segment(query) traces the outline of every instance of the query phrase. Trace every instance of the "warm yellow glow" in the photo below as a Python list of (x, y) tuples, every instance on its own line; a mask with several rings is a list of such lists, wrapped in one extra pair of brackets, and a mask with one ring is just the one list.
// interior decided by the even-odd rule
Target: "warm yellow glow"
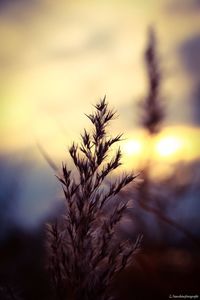
[(155, 147), (156, 147), (156, 152), (162, 157), (164, 157), (172, 155), (176, 153), (180, 150), (183, 145), (183, 143), (179, 138), (170, 136), (168, 136), (163, 138), (158, 141)]
[[(68, 1), (62, 0), (58, 1), (40, 0), (35, 6), (20, 5), (20, 18), (18, 18), (18, 9), (5, 6), (5, 17), (0, 18), (0, 33), (3, 38), (0, 49), (0, 59), (3, 63), (0, 69), (0, 80), (1, 84), (0, 97), (1, 112), (0, 127), (0, 152), (18, 151), (35, 147), (36, 141), (43, 145), (52, 156), (62, 160), (62, 154), (65, 148), (75, 139), (79, 137), (79, 133), (90, 125), (84, 113), (88, 114), (92, 111), (91, 105), (106, 94), (109, 105), (119, 111), (119, 118), (110, 127), (114, 136), (123, 131), (127, 139), (122, 145), (124, 165), (130, 167), (145, 164), (147, 160), (170, 163), (181, 160), (188, 161), (200, 158), (200, 128), (186, 125), (177, 127), (178, 125), (163, 129), (157, 137), (150, 138), (133, 125), (132, 119), (138, 120), (139, 109), (134, 110), (130, 99), (138, 99), (146, 90), (146, 78), (144, 78), (144, 67), (142, 63), (144, 48), (147, 42), (146, 29), (152, 20), (158, 20), (159, 26), (160, 45), (166, 52), (173, 53), (170, 49), (176, 49), (177, 42), (186, 38), (193, 32), (199, 23), (199, 17), (192, 15), (191, 21), (188, 15), (182, 15), (181, 24), (174, 29), (174, 22), (169, 22), (169, 18), (174, 21), (174, 16), (163, 14), (163, 4), (167, 0), (155, 1), (98, 1)], [(175, 85), (187, 88), (187, 84), (182, 83), (183, 78), (177, 76), (176, 81), (167, 80), (167, 85), (173, 92), (173, 99), (182, 99), (185, 93), (184, 89), (174, 89)], [(177, 108), (180, 104), (184, 114), (188, 109), (188, 105), (177, 102)], [(176, 139), (170, 142), (170, 136), (180, 137), (180, 144)], [(173, 54), (170, 61), (176, 65), (176, 58)], [(170, 34), (173, 27), (173, 35)], [(2, 6), (2, 17), (4, 11)]]
[(126, 155), (130, 156), (135, 155), (139, 155), (141, 153), (142, 147), (141, 142), (138, 140), (130, 140), (126, 142), (123, 147), (123, 150), (125, 154)]
[(132, 167), (141, 169), (145, 164), (147, 162), (151, 161), (159, 165), (159, 171), (164, 173), (167, 167), (167, 164), (172, 164), (176, 163), (180, 161), (191, 161), (199, 158), (200, 141), (199, 137), (200, 135), (200, 129), (196, 127), (182, 126), (173, 126), (171, 127), (165, 127), (158, 135), (154, 137), (150, 137), (142, 130), (138, 130), (134, 132), (128, 132), (126, 136), (127, 139), (121, 144), (123, 164), (124, 168), (126, 169), (132, 168)]

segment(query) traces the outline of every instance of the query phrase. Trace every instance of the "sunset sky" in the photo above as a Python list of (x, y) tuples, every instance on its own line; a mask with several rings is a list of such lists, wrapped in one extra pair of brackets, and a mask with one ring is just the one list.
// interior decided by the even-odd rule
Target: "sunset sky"
[[(42, 300), (69, 299), (146, 299), (195, 298), (200, 295), (198, 278), (200, 271), (200, 104), (200, 0), (0, 0), (0, 252), (0, 299)], [(106, 99), (109, 109), (116, 113), (107, 124), (109, 118), (102, 99)]]
[(196, 53), (200, 47), (200, 1), (190, 0), (154, 0), (144, 1), (140, 0), (106, 1), (95, 0), (87, 1), (17, 0), (19, 1), (0, 0), (0, 33), (1, 37), (0, 58), (0, 101), (1, 106), (0, 133), (1, 142), (0, 149), (1, 153), (13, 153), (27, 150), (31, 153), (37, 153), (36, 143), (40, 143), (53, 159), (59, 162), (64, 157), (66, 148), (72, 141), (77, 139), (84, 126), (88, 128), (88, 121), (84, 114), (93, 110), (91, 105), (106, 94), (109, 104), (119, 112), (119, 118), (109, 127), (113, 133), (124, 132), (126, 139), (122, 146), (126, 161), (143, 155), (144, 147), (144, 134), (138, 127), (138, 102), (146, 93), (146, 76), (143, 59), (143, 55), (147, 40), (147, 30), (149, 25), (153, 25), (157, 33), (158, 39), (158, 49), (164, 76), (163, 93), (166, 102), (167, 112), (165, 127), (156, 141), (154, 149), (157, 159), (193, 159), (198, 157), (200, 144), (199, 140), (200, 130), (198, 126), (200, 121), (200, 110), (194, 94), (199, 87), (200, 72), (198, 67), (199, 57)]

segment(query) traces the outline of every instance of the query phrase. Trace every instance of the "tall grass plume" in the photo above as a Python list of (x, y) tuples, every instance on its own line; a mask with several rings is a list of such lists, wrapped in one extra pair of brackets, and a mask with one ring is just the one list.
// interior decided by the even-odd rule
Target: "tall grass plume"
[(119, 147), (112, 159), (109, 158), (109, 151), (114, 144), (120, 141), (122, 135), (118, 135), (112, 138), (108, 137), (107, 128), (108, 124), (114, 119), (116, 115), (115, 111), (109, 109), (105, 97), (95, 105), (95, 111), (87, 116), (93, 127), (93, 131), (84, 130), (82, 135), (80, 144), (73, 143), (69, 150), (70, 155), (79, 176), (74, 176), (71, 170), (64, 163), (62, 166), (62, 176), (57, 177), (61, 183), (65, 199), (65, 212), (54, 224), (48, 224), (48, 239), (49, 269), (51, 273), (52, 282), (58, 299), (64, 299), (66, 292), (66, 284), (72, 290), (71, 297), (77, 300), (95, 299), (99, 300), (114, 299), (111, 289), (112, 283), (115, 275), (126, 268), (131, 262), (137, 249), (140, 245), (141, 237), (139, 236), (134, 243), (128, 240), (122, 240), (117, 233), (117, 227), (122, 220), (127, 208), (128, 203), (126, 199), (118, 197), (120, 191), (137, 177), (133, 174), (125, 174), (113, 182), (107, 184), (108, 178), (112, 172), (120, 166), (121, 152)]

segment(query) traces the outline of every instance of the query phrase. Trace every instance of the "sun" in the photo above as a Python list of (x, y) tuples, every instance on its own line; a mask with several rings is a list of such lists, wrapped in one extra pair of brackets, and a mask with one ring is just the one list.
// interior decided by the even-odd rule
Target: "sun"
[(130, 140), (126, 142), (125, 142), (123, 146), (123, 150), (126, 155), (130, 156), (135, 155), (139, 155), (141, 153), (142, 147), (141, 142), (138, 140)]
[(158, 154), (162, 157), (167, 157), (177, 153), (181, 148), (182, 146), (182, 142), (179, 138), (171, 136), (169, 136), (167, 137), (162, 138), (155, 144), (157, 154)]

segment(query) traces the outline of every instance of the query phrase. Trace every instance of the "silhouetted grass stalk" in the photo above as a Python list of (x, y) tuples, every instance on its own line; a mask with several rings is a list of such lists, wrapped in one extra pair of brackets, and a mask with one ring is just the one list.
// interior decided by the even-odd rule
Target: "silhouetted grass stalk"
[(64, 163), (62, 167), (62, 176), (58, 178), (62, 184), (65, 201), (65, 212), (58, 222), (48, 226), (49, 238), (49, 263), (52, 276), (52, 281), (56, 291), (58, 299), (63, 299), (65, 292), (66, 281), (69, 283), (73, 291), (73, 297), (78, 300), (81, 299), (113, 299), (110, 293), (110, 288), (114, 276), (128, 266), (140, 244), (141, 237), (138, 237), (135, 243), (128, 240), (124, 241), (120, 240), (116, 232), (116, 228), (122, 220), (127, 207), (127, 200), (116, 197), (122, 189), (137, 177), (133, 174), (125, 174), (113, 182), (106, 186), (105, 181), (110, 173), (120, 166), (121, 152), (119, 147), (113, 158), (109, 159), (109, 151), (112, 145), (120, 141), (122, 135), (118, 135), (113, 138), (109, 138), (107, 132), (107, 126), (111, 120), (115, 119), (115, 112), (109, 109), (104, 97), (95, 107), (95, 112), (91, 114), (87, 115), (93, 126), (93, 131), (89, 132), (85, 130), (81, 136), (81, 141), (80, 145), (73, 143), (69, 150), (73, 162), (78, 172), (78, 179), (75, 179), (71, 171)]

